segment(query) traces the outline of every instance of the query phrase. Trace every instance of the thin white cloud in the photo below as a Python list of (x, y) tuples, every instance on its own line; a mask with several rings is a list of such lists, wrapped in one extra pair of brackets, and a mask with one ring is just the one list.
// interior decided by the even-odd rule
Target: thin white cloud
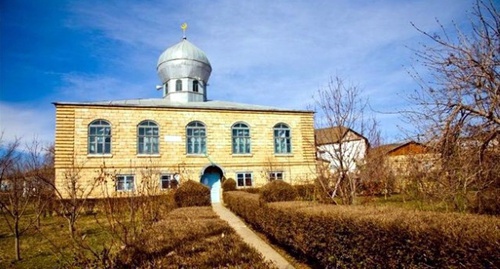
[(111, 77), (103, 75), (98, 75), (74, 73), (61, 74), (62, 84), (59, 90), (61, 99), (56, 101), (100, 101), (122, 99), (146, 98), (152, 94), (155, 90), (154, 85), (141, 85), (130, 83), (124, 79), (123, 80), (116, 77)]
[(42, 109), (39, 105), (29, 104), (16, 104), (0, 102), (0, 132), (3, 132), (3, 140), (8, 143), (20, 138), (23, 143), (29, 143), (35, 140), (43, 144), (48, 144), (53, 143), (54, 139), (55, 114), (53, 109), (49, 109), (49, 105), (41, 107), (44, 107), (48, 109)]
[[(435, 32), (439, 30), (434, 18), (439, 18), (445, 27), (452, 27), (452, 21), (464, 21), (465, 10), (471, 8), (473, 0), (352, 1), (348, 0), (336, 1), (269, 1), (265, 0), (245, 1), (222, 0), (173, 2), (166, 0), (153, 1), (77, 1), (70, 4), (71, 15), (66, 26), (75, 31), (94, 33), (103, 41), (88, 45), (95, 51), (112, 51), (100, 59), (102, 68), (94, 74), (70, 73), (61, 75), (60, 95), (51, 97), (56, 101), (84, 101), (160, 97), (154, 86), (159, 83), (155, 71), (157, 57), (162, 51), (181, 39), (180, 23), (187, 21), (189, 25), (187, 36), (195, 44), (207, 53), (213, 68), (209, 91), (209, 98), (293, 108), (306, 108), (314, 92), (328, 81), (330, 77), (338, 74), (360, 85), (375, 107), (380, 110), (401, 101), (400, 93), (417, 87), (403, 69), (410, 64), (412, 52), (405, 46), (417, 47), (418, 42), (425, 42), (424, 37), (409, 24), (413, 22), (426, 31)], [(396, 118), (383, 116), (382, 128), (393, 131), (398, 122)], [(42, 128), (53, 128), (53, 124), (45, 124)]]

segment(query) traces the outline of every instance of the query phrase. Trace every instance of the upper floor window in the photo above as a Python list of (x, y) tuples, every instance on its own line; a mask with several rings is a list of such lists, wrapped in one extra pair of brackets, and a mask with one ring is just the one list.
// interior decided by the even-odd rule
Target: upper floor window
[(197, 121), (193, 121), (188, 124), (186, 128), (187, 154), (206, 154), (206, 132), (205, 125), (201, 122)]
[(116, 191), (133, 191), (134, 189), (134, 175), (118, 175), (116, 178)]
[(176, 80), (176, 91), (182, 91), (182, 81), (180, 80)]
[(89, 124), (88, 131), (88, 154), (111, 154), (111, 127), (110, 123), (104, 120), (95, 120)]
[(167, 81), (164, 85), (165, 96), (167, 93), (168, 95), (168, 83)]
[(249, 126), (243, 123), (237, 123), (233, 125), (232, 130), (232, 150), (233, 154), (247, 154), (251, 152), (251, 146), (250, 131)]
[(193, 83), (193, 92), (199, 92), (199, 82), (198, 80), (194, 80)]
[(236, 173), (237, 183), (237, 187), (252, 187), (252, 173), (250, 172), (239, 172), (241, 173)]
[(275, 153), (278, 154), (282, 154), (291, 153), (291, 140), (290, 129), (287, 125), (283, 123), (279, 123), (274, 126), (274, 141)]
[(138, 151), (139, 154), (159, 154), (159, 130), (158, 125), (154, 122), (150, 120), (146, 120), (141, 122), (138, 126), (138, 135), (137, 139)]

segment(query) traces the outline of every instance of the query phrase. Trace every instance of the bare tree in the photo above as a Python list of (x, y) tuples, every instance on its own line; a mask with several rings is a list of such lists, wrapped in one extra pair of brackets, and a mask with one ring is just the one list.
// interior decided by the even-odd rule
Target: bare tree
[(98, 187), (102, 178), (98, 177), (97, 178), (88, 180), (82, 179), (82, 172), (83, 166), (76, 163), (74, 163), (71, 167), (65, 170), (63, 174), (64, 176), (57, 187), (54, 183), (51, 183), (60, 205), (57, 208), (59, 215), (65, 218), (68, 224), (68, 228), (72, 239), (75, 239), (76, 231), (76, 223), (85, 210), (90, 201), (91, 196), (96, 188)]
[(32, 189), (32, 178), (27, 171), (26, 161), (20, 148), (20, 140), (18, 139), (5, 145), (0, 135), (0, 208), (3, 217), (6, 221), (8, 227), (14, 235), (14, 248), (16, 261), (21, 259), (20, 240), (22, 234), (28, 230), (34, 223), (37, 218), (33, 218), (33, 215), (28, 212), (33, 201), (41, 198), (36, 196)]
[(319, 181), (321, 187), (332, 199), (337, 196), (341, 196), (343, 204), (353, 204), (356, 193), (356, 187), (358, 183), (357, 169), (363, 157), (368, 145), (365, 140), (354, 142), (357, 138), (362, 137), (355, 130), (362, 133), (368, 130), (367, 125), (368, 121), (365, 119), (364, 114), (368, 101), (362, 98), (359, 87), (348, 84), (340, 77), (335, 77), (330, 80), (326, 88), (319, 89), (314, 97), (315, 109), (319, 115), (316, 120), (316, 127), (324, 128), (324, 132), (319, 132), (316, 138), (316, 143), (320, 140), (325, 140), (332, 146), (320, 148), (320, 158), (330, 161), (330, 170), (334, 173), (320, 173)]
[(417, 107), (404, 113), (414, 126), (420, 127), (418, 131), (426, 134), (427, 138), (434, 146), (435, 151), (440, 157), (440, 172), (437, 180), (441, 185), (441, 190), (447, 190), (448, 198), (460, 209), (466, 209), (468, 193), (472, 188), (479, 191), (500, 187), (498, 165), (492, 164), (490, 160), (499, 160), (500, 114), (500, 15), (493, 2), (485, 2), (477, 0), (472, 11), (471, 33), (466, 33), (455, 26), (455, 31), (451, 33), (441, 24), (442, 33), (429, 33), (413, 25), (417, 30), (430, 39), (432, 45), (425, 45), (415, 52), (418, 63), (422, 64), (430, 73), (430, 78), (425, 77), (414, 70), (412, 74), (421, 87), (410, 96), (410, 100)]

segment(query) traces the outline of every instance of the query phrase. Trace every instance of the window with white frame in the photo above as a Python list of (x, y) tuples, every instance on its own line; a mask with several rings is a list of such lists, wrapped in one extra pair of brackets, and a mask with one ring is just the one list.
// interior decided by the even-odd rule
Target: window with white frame
[(109, 122), (99, 119), (101, 120), (96, 120), (90, 123), (88, 129), (88, 154), (111, 154), (111, 126)]
[(281, 171), (273, 171), (268, 173), (268, 177), (270, 181), (277, 180), (283, 180), (283, 172)]
[(232, 130), (232, 146), (233, 144), (232, 150), (233, 154), (249, 154), (251, 151), (251, 144), (250, 131), (249, 126), (243, 123), (237, 123), (233, 125)]
[(160, 188), (164, 190), (167, 189), (172, 189), (177, 187), (178, 183), (177, 179), (175, 179), (175, 174), (162, 174), (160, 177)]
[(119, 191), (133, 191), (135, 182), (134, 181), (134, 175), (118, 175), (116, 178), (116, 190)]
[(278, 154), (286, 154), (291, 153), (291, 140), (290, 129), (286, 124), (282, 123), (279, 123), (274, 126), (274, 139), (275, 153)]
[(159, 154), (159, 128), (157, 124), (153, 121), (149, 120), (146, 120), (141, 122), (138, 126), (138, 154)]
[(252, 177), (252, 173), (250, 172), (239, 172), (241, 173), (236, 173), (237, 183), (237, 187), (251, 187), (253, 186)]
[(206, 132), (205, 125), (201, 122), (197, 121), (193, 121), (188, 124), (186, 128), (186, 148), (187, 154), (206, 154)]

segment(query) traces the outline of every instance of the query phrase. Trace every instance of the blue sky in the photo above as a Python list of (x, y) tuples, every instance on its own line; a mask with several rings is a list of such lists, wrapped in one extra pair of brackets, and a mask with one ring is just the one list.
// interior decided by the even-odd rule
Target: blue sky
[[(0, 0), (0, 128), (6, 141), (19, 137), (28, 140), (35, 138), (45, 143), (53, 143), (55, 119), (54, 101), (90, 101), (161, 97), (155, 86), (160, 83), (156, 73), (156, 61), (162, 52), (182, 39), (180, 24), (188, 22), (187, 38), (207, 54), (213, 69), (209, 84), (209, 99), (300, 109), (306, 108), (312, 102), (312, 96), (320, 87), (325, 87), (331, 76), (339, 76), (359, 86), (376, 111), (394, 112), (406, 108), (405, 94), (419, 87), (406, 71), (416, 63), (411, 49), (429, 41), (411, 26), (410, 22), (431, 33), (440, 31), (436, 18), (448, 29), (453, 29), (453, 21), (460, 27), (468, 27), (473, 0), (386, 0), (366, 1), (356, 0), (280, 1), (258, 0), (251, 1), (217, 0), (173, 1), (169, 0), (125, 1)], [(403, 123), (398, 115), (390, 113), (376, 113), (383, 135), (387, 142), (403, 140), (405, 133), (400, 129), (411, 129), (411, 125)]]

